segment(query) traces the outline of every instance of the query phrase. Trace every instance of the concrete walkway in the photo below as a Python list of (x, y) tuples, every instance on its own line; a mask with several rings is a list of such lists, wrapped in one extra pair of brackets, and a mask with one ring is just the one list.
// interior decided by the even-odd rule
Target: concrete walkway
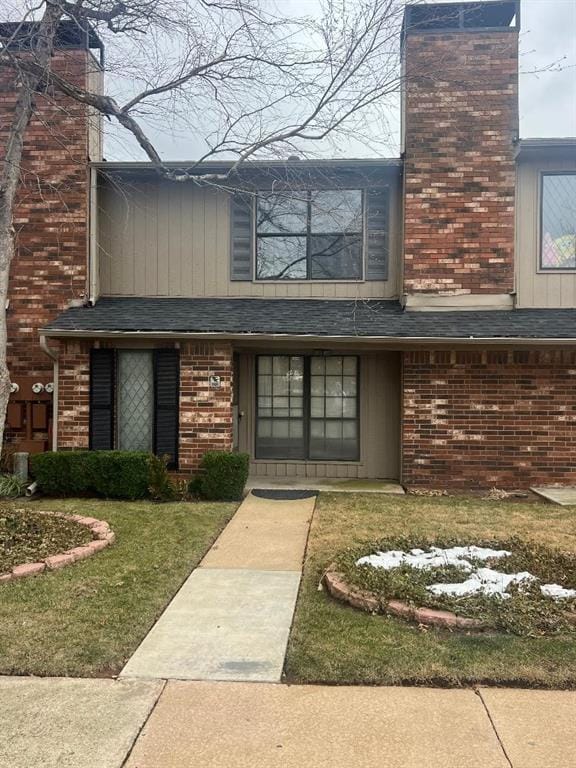
[(570, 768), (576, 764), (576, 693), (486, 689), (480, 691), (402, 688), (299, 686), (169, 682), (135, 745), (125, 768), (345, 768), (544, 768)]
[(17, 678), (0, 677), (2, 720), (0, 731), (0, 768), (224, 768), (423, 768), (572, 768), (576, 762), (576, 692), (498, 689), (460, 690), (413, 688), (296, 686), (246, 683)]
[(287, 644), (299, 586), (308, 531), (316, 498), (282, 501), (258, 498), (250, 494), (241, 505), (235, 515), (197, 569), (190, 576), (122, 671), (122, 678), (280, 682)]

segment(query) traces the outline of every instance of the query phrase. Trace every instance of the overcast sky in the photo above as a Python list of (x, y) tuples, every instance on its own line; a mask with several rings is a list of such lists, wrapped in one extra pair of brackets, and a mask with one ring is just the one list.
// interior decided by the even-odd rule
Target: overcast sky
[[(576, 136), (576, 0), (522, 0), (522, 11), (520, 43), (520, 136), (528, 137)], [(182, 136), (154, 126), (147, 126), (147, 130), (155, 145), (165, 160), (192, 159), (197, 158), (202, 150), (202, 141), (188, 132)], [(133, 141), (128, 140), (123, 129), (107, 125), (106, 157), (110, 160), (117, 159), (132, 160), (145, 158)], [(374, 156), (374, 150), (359, 143), (351, 143), (340, 148), (340, 154), (356, 157), (363, 156)], [(390, 121), (395, 128), (392, 142), (381, 152), (394, 157), (398, 152), (398, 111), (390, 115)], [(308, 10), (315, 0), (276, 0), (278, 9), (285, 7), (288, 14), (298, 7)]]

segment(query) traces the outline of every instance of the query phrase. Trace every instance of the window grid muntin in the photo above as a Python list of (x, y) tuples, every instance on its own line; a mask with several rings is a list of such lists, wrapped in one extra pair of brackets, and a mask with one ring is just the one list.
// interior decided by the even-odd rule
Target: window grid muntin
[[(576, 254), (574, 261), (575, 266), (561, 266), (557, 267), (544, 265), (544, 195), (545, 179), (549, 177), (566, 176), (576, 178), (576, 171), (570, 170), (559, 170), (555, 171), (546, 171), (540, 173), (539, 191), (539, 226), (538, 239), (539, 243), (538, 248), (538, 271), (559, 274), (563, 272), (569, 272), (571, 273), (576, 271)], [(574, 226), (576, 230), (576, 219)], [(576, 247), (576, 238), (575, 240), (575, 249)]]
[[(255, 446), (255, 458), (261, 460), (272, 460), (285, 461), (298, 460), (324, 462), (336, 461), (341, 462), (356, 462), (360, 460), (360, 378), (361, 372), (359, 356), (353, 355), (290, 355), (286, 356), (278, 355), (256, 355), (256, 386), (255, 397), (256, 405), (255, 432), (254, 436)], [(263, 358), (273, 359), (276, 357), (301, 358), (303, 362), (303, 387), (304, 407), (302, 420), (303, 424), (303, 449), (302, 456), (277, 456), (263, 455), (259, 449), (258, 431), (260, 418), (259, 409), (259, 399), (260, 365)], [(311, 400), (311, 387), (312, 379), (311, 368), (313, 359), (328, 360), (330, 359), (354, 360), (356, 386), (355, 401), (355, 417), (328, 417), (313, 419), (310, 414)], [(310, 448), (311, 427), (312, 421), (325, 423), (333, 423), (342, 424), (342, 432), (345, 424), (355, 424), (355, 455), (344, 458), (312, 458)], [(342, 377), (352, 376), (344, 371), (344, 363), (342, 363)], [(273, 417), (264, 416), (265, 421)]]
[[(365, 190), (356, 188), (334, 189), (314, 189), (304, 190), (307, 202), (307, 210), (306, 229), (295, 232), (260, 232), (258, 222), (259, 194), (255, 198), (256, 213), (254, 217), (256, 241), (255, 254), (255, 275), (257, 281), (264, 281), (293, 280), (326, 282), (331, 281), (353, 281), (362, 280), (364, 276), (364, 259), (366, 228), (366, 197)], [(360, 230), (346, 231), (312, 231), (312, 195), (318, 192), (325, 192), (328, 191), (356, 192), (360, 193)], [(354, 277), (316, 277), (312, 276), (311, 259), (311, 241), (313, 237), (336, 237), (353, 240), (359, 239), (358, 276)], [(270, 277), (260, 277), (259, 272), (259, 239), (288, 238), (302, 238), (306, 236), (306, 277), (286, 278), (275, 275)]]

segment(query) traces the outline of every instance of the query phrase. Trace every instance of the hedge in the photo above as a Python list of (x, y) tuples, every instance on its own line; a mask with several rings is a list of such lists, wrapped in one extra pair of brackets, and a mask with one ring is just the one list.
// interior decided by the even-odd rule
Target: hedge
[(200, 466), (201, 474), (192, 479), (189, 487), (191, 493), (199, 495), (208, 500), (241, 500), (249, 472), (249, 455), (245, 453), (218, 451), (209, 451), (203, 455)]
[(113, 451), (57, 451), (33, 455), (31, 459), (31, 472), (40, 490), (48, 495), (61, 496), (95, 495), (107, 498), (128, 499), (144, 498), (148, 495), (149, 479), (149, 454), (145, 452)]

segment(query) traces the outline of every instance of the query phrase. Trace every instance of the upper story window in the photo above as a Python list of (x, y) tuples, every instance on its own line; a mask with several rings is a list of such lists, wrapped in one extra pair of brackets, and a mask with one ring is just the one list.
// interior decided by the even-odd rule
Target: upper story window
[(361, 190), (322, 190), (263, 193), (258, 194), (256, 231), (257, 237), (256, 260), (256, 279), (261, 280), (361, 280), (363, 276), (364, 196)]
[(542, 175), (541, 196), (541, 260), (540, 265), (542, 270), (576, 270), (576, 173), (546, 173)]

